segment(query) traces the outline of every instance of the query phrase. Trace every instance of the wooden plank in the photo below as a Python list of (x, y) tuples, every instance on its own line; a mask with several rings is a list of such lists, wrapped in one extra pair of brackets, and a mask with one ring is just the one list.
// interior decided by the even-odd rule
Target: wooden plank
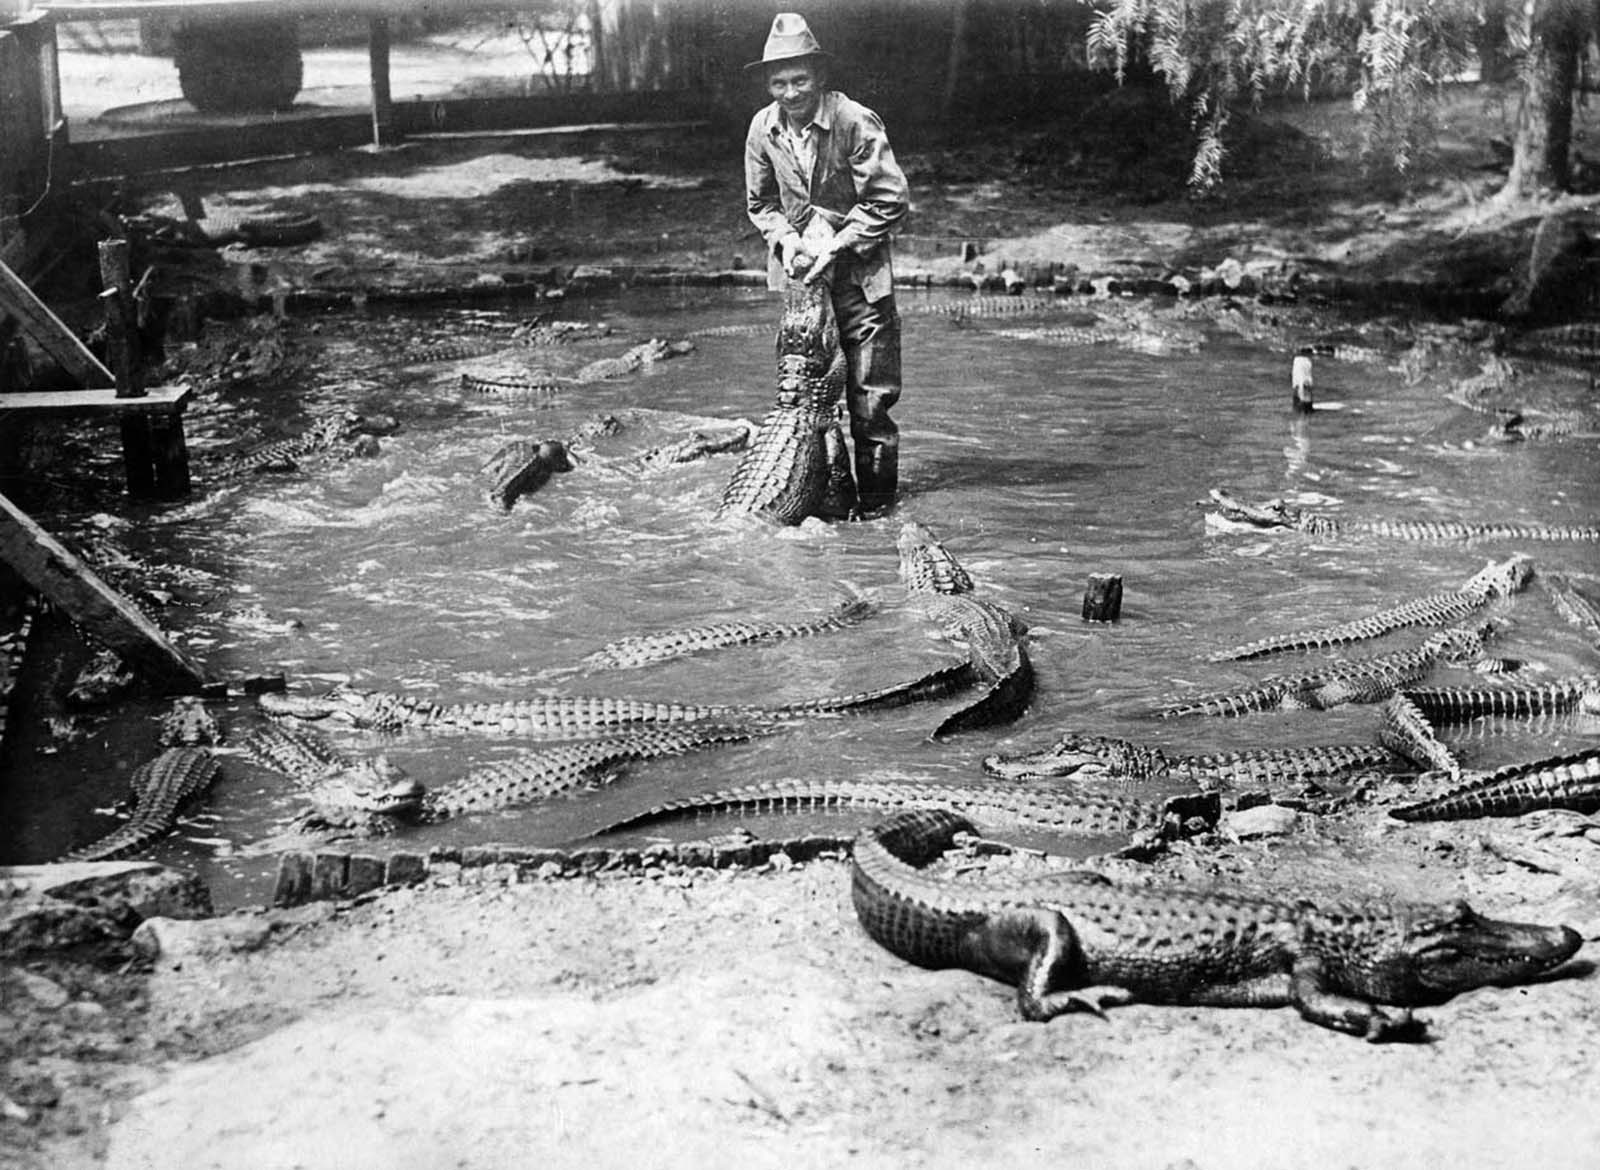
[(0, 561), (11, 566), (25, 581), (101, 642), (160, 682), (180, 691), (195, 691), (208, 683), (200, 664), (169, 643), (161, 631), (120, 594), (110, 588), (79, 559), (4, 496), (0, 494)]
[(119, 398), (113, 388), (73, 391), (35, 391), (0, 394), (0, 416), (13, 412), (42, 417), (79, 417), (103, 413), (112, 415), (131, 414), (175, 414), (182, 411), (192, 393), (192, 387), (185, 385), (151, 387), (145, 396), (137, 398)]
[(31, 338), (44, 349), (70, 374), (86, 387), (115, 386), (115, 377), (83, 343), (32, 291), (7, 265), (0, 263), (0, 309), (18, 319)]

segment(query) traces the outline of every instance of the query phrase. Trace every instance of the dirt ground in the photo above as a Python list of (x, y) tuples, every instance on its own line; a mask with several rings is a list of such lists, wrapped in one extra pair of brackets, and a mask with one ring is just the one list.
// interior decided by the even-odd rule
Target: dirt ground
[[(0, 1037), (0, 1163), (23, 1167), (583, 1167), (1067, 1165), (1204, 1170), (1251, 1167), (1592, 1167), (1600, 1142), (1597, 1002), (1584, 958), (1537, 986), (1477, 992), (1430, 1011), (1427, 1043), (1374, 1046), (1306, 1024), (1291, 1011), (1131, 1007), (1039, 1025), (1020, 1022), (1010, 990), (964, 972), (921, 972), (880, 951), (856, 926), (843, 859), (743, 871), (515, 883), (497, 869), (436, 874), (424, 884), (330, 904), (217, 918), (152, 960), (127, 944), (5, 960), (0, 993), (10, 1025)], [(1439, 157), (1410, 192), (1367, 178), (1349, 161), (1354, 129), (1338, 109), (1288, 109), (1296, 129), (1256, 128), (1221, 199), (1188, 200), (1171, 152), (1111, 151), (1111, 139), (1063, 126), (902, 151), (917, 200), (901, 266), (954, 271), (1010, 262), (1153, 270), (1239, 265), (1508, 291), (1541, 208), (1496, 208), (1489, 136), (1506, 133), (1506, 105), (1473, 90), (1457, 96)], [(516, 265), (577, 263), (722, 268), (757, 255), (741, 217), (736, 144), (687, 133), (593, 139), (561, 158), (521, 142), (435, 144), (237, 168), (192, 178), (206, 197), (251, 210), (315, 206), (330, 231), (313, 249), (269, 261), (285, 287), (357, 288), (382, 275), (463, 282)], [(1557, 815), (1432, 828), (1402, 827), (1362, 804), (1259, 839), (1228, 831), (1175, 849), (1153, 866), (1161, 876), (1315, 895), (1464, 896), (1489, 915), (1574, 925), (1589, 941), (1600, 937), (1600, 843), (1588, 824)], [(152, 207), (164, 194), (152, 183), (132, 194)], [(1144, 868), (1110, 861), (1107, 869), (1137, 879)]]

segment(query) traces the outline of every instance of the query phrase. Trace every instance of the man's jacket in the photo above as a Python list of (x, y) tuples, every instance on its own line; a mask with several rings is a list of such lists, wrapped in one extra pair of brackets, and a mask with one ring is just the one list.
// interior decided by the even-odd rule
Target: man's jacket
[(775, 101), (757, 112), (751, 122), (744, 150), (748, 216), (766, 240), (769, 257), (769, 288), (783, 289), (786, 278), (775, 251), (778, 241), (790, 231), (802, 232), (814, 214), (823, 216), (843, 245), (838, 257), (855, 261), (838, 264), (838, 277), (858, 283), (869, 301), (881, 300), (894, 289), (889, 235), (908, 211), (908, 184), (893, 155), (882, 120), (871, 110), (837, 91), (824, 91), (815, 118), (816, 161), (810, 175), (804, 175), (783, 132), (781, 109)]

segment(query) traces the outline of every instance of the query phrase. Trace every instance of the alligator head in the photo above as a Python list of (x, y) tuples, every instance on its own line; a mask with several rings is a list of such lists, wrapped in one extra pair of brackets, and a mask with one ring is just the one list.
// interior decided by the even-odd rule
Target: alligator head
[(299, 831), (333, 831), (353, 835), (381, 835), (420, 818), (425, 806), (426, 788), (380, 754), (322, 780), (305, 795), (310, 805), (295, 818), (294, 827)]
[(1372, 915), (1349, 914), (1332, 905), (1314, 911), (1306, 924), (1307, 933), (1322, 958), (1323, 974), (1338, 988), (1387, 1004), (1422, 1005), (1444, 1002), (1459, 993), (1483, 986), (1503, 986), (1526, 981), (1560, 965), (1576, 953), (1584, 940), (1575, 930), (1565, 926), (1547, 926), (1489, 919), (1460, 900), (1438, 905), (1401, 904)]
[(1219, 516), (1226, 521), (1266, 528), (1294, 528), (1301, 513), (1280, 499), (1273, 499), (1261, 504), (1251, 504), (1240, 500), (1221, 489), (1214, 489), (1209, 492), (1210, 502), (1215, 505)]
[(788, 284), (776, 340), (778, 368), (777, 402), (781, 405), (806, 405), (821, 413), (832, 409), (842, 388), (839, 337), (828, 285), (820, 280), (810, 284), (794, 280)]
[(1488, 597), (1508, 597), (1522, 590), (1533, 578), (1535, 572), (1533, 560), (1524, 554), (1519, 553), (1498, 564), (1491, 562), (1465, 583), (1462, 592), (1482, 595)]
[(956, 594), (973, 592), (973, 584), (969, 575), (953, 556), (925, 525), (915, 521), (907, 521), (902, 527), (897, 539), (897, 549), (900, 561), (900, 574), (908, 592)]
[(1080, 776), (1108, 776), (1144, 778), (1162, 770), (1166, 761), (1158, 749), (1143, 749), (1129, 741), (1117, 738), (1069, 731), (1048, 747), (1038, 751), (1011, 755), (994, 754), (984, 758), (981, 765), (988, 774), (1007, 779)]

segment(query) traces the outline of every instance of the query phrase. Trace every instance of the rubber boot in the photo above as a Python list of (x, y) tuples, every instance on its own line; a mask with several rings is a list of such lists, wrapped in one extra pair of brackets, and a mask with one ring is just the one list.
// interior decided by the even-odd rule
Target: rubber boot
[(855, 457), (855, 468), (860, 512), (868, 516), (888, 510), (895, 503), (898, 475), (898, 447), (891, 444), (867, 444), (858, 442)]

